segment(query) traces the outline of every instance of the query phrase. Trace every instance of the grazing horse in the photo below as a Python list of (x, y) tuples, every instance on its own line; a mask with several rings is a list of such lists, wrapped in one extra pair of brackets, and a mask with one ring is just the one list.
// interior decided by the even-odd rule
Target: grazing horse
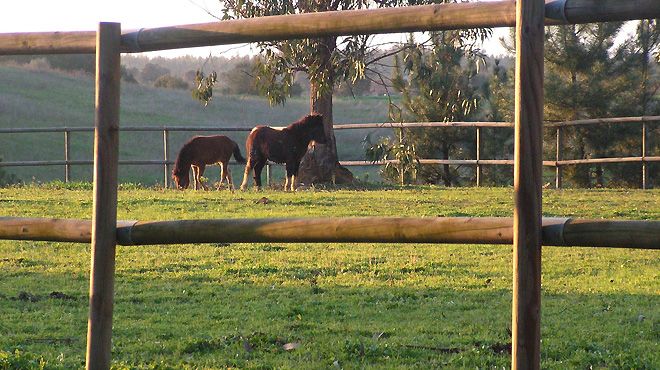
[(178, 188), (182, 190), (189, 186), (189, 172), (192, 167), (194, 183), (194, 189), (198, 191), (198, 183), (206, 190), (208, 190), (207, 186), (201, 182), (201, 177), (204, 173), (206, 165), (214, 164), (218, 163), (221, 169), (220, 178), (220, 185), (225, 178), (233, 191), (233, 184), (228, 162), (232, 154), (239, 163), (245, 163), (238, 146), (234, 141), (227, 137), (222, 135), (215, 135), (213, 136), (195, 136), (185, 143), (179, 152), (172, 173), (172, 177), (176, 183)]
[(268, 160), (278, 163), (286, 163), (286, 175), (285, 190), (289, 191), (289, 183), (291, 191), (295, 191), (294, 180), (297, 175), (301, 160), (312, 141), (322, 144), (327, 143), (321, 114), (310, 114), (282, 129), (276, 129), (265, 126), (257, 126), (249, 134), (246, 143), (246, 148), (248, 155), (241, 190), (246, 190), (250, 170), (254, 170), (254, 181), (257, 188), (261, 188), (261, 172)]

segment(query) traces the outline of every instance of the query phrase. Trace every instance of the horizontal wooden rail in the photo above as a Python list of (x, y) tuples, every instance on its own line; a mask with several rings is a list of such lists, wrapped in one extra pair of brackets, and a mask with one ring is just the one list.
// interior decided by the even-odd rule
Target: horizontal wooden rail
[[(573, 160), (551, 161), (543, 161), (543, 166), (553, 167), (566, 165), (589, 164), (651, 162), (660, 162), (660, 156), (649, 156), (645, 157), (597, 158)], [(496, 160), (492, 160), (450, 159), (446, 160), (440, 159), (420, 159), (419, 163), (423, 165), (468, 165), (472, 166), (481, 165), (513, 165), (515, 161), (506, 159)], [(47, 166), (80, 165), (92, 165), (94, 160), (51, 160), (49, 161), (14, 161), (0, 162), (0, 167), (24, 167)], [(346, 161), (340, 161), (340, 165), (345, 166), (378, 166), (388, 164), (399, 164), (398, 160), (375, 161), (355, 160), (350, 160)], [(125, 165), (173, 165), (175, 161), (169, 160), (120, 160), (118, 164)], [(232, 160), (229, 164), (241, 164)], [(275, 163), (268, 163), (272, 165), (278, 165)]]
[[(213, 131), (236, 132), (248, 132), (252, 130), (252, 127), (228, 127), (206, 126), (122, 126), (119, 131), (136, 132), (158, 132), (166, 130), (167, 131), (188, 131), (192, 132), (199, 131)], [(94, 127), (56, 127), (28, 128), (18, 127), (16, 128), (0, 128), (0, 133), (43, 133), (66, 132), (94, 132)]]
[(441, 127), (461, 127), (482, 128), (486, 127), (503, 128), (513, 128), (513, 123), (509, 122), (412, 122), (408, 123), (363, 123), (337, 124), (333, 125), (334, 130), (364, 129), (393, 128), (418, 128)]
[[(399, 128), (457, 127), (486, 128), (513, 128), (513, 122), (501, 122), (481, 121), (467, 122), (457, 121), (455, 122), (409, 122), (397, 123), (389, 122), (367, 123), (341, 123), (332, 125), (335, 130)], [(201, 131), (250, 132), (252, 127), (199, 126), (188, 125), (177, 125), (145, 126), (122, 126), (121, 131), (143, 132), (170, 131), (192, 132)], [(602, 124), (621, 124), (651, 122), (660, 122), (660, 116), (641, 116), (637, 117), (623, 117), (590, 119), (556, 122), (546, 122), (543, 127), (557, 127)], [(94, 127), (68, 127), (20, 127), (0, 128), (0, 133), (38, 133), (61, 132), (94, 132)], [(285, 127), (283, 123), (275, 127)]]
[[(16, 161), (0, 162), (0, 167), (24, 167), (47, 166), (79, 165), (93, 165), (93, 160), (52, 160), (50, 161)], [(120, 165), (172, 165), (176, 163), (171, 160), (166, 161), (164, 160), (118, 160)], [(230, 161), (229, 164), (241, 164), (234, 161)]]
[[(557, 122), (553, 122), (545, 123), (543, 127), (555, 127), (578, 126), (582, 125), (603, 124), (620, 124), (635, 123), (652, 122), (656, 122), (660, 121), (660, 116), (640, 116), (638, 117), (623, 117), (605, 118), (587, 119), (567, 121)], [(660, 7), (660, 1), (659, 4)]]
[(563, 165), (591, 164), (621, 163), (648, 162), (660, 162), (660, 156), (646, 156), (644, 157), (631, 157), (609, 158), (592, 158), (584, 159), (566, 160), (556, 161), (556, 165), (562, 166)]
[[(399, 128), (457, 127), (488, 128), (513, 128), (513, 123), (509, 122), (476, 121), (471, 122), (455, 121), (457, 122), (409, 122), (397, 123), (389, 122), (367, 123), (341, 123), (332, 125), (335, 130)], [(136, 132), (175, 131), (190, 132), (203, 131), (249, 132), (253, 127), (200, 126), (188, 125), (177, 125), (145, 126), (122, 126), (120, 130)], [(620, 124), (650, 122), (660, 122), (660, 116), (641, 116), (637, 117), (623, 117), (590, 119), (556, 122), (546, 122), (543, 127), (557, 127), (600, 124)], [(0, 133), (38, 133), (61, 132), (94, 132), (94, 127), (15, 127), (11, 128), (0, 128)], [(286, 126), (282, 123), (273, 127)]]
[[(147, 28), (123, 33), (121, 40), (121, 52), (138, 52), (265, 41), (319, 37), (335, 35), (375, 34), (488, 27), (511, 27), (515, 25), (515, 0), (487, 2), (439, 4), (392, 8), (338, 11), (274, 16), (155, 28)], [(660, 7), (657, 0), (546, 0), (546, 24), (581, 23), (628, 20), (660, 17)], [(95, 53), (95, 31), (72, 32), (0, 33), (0, 55), (75, 53)]]
[[(364, 217), (350, 218), (288, 218), (155, 221), (118, 221), (118, 243), (122, 245), (138, 245), (237, 242), (315, 242), (334, 243), (342, 242), (395, 243), (433, 243), (512, 244), (513, 218), (487, 217), (483, 218), (461, 217), (442, 218)], [(543, 218), (543, 246), (567, 246), (660, 249), (660, 221), (598, 220), (585, 220), (565, 218)], [(0, 217), (0, 239), (21, 240), (30, 240), (89, 243), (91, 234), (91, 220)]]
[[(446, 160), (440, 159), (420, 159), (418, 163), (425, 165), (498, 165), (512, 165), (514, 164), (513, 160), (458, 160), (450, 159)], [(398, 160), (368, 161), (360, 160), (356, 160), (354, 161), (340, 161), (341, 166), (367, 166), (391, 164), (399, 164)], [(550, 166), (554, 166), (554, 161), (544, 161), (544, 164)]]

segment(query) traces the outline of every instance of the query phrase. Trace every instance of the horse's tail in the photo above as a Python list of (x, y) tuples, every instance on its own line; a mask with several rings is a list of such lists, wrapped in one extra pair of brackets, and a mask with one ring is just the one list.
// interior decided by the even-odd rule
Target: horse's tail
[(234, 158), (235, 158), (238, 163), (244, 164), (247, 162), (245, 158), (242, 155), (240, 151), (240, 149), (238, 145), (235, 145), (233, 151)]

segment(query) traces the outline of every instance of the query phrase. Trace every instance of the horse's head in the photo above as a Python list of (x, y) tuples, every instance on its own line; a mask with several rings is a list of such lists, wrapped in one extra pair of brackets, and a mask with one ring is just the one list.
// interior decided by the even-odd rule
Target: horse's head
[(313, 141), (320, 144), (327, 144), (327, 139), (325, 133), (323, 122), (323, 116), (319, 114), (312, 114), (306, 117), (309, 137), (310, 141)]
[(172, 178), (175, 182), (178, 189), (181, 190), (187, 189), (189, 185), (189, 176), (187, 175), (183, 176), (178, 172), (177, 172), (175, 168), (172, 173)]

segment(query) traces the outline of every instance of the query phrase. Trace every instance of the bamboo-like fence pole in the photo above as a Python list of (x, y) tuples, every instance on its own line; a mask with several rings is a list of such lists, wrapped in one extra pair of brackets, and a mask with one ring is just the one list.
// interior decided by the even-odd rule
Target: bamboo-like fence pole
[(90, 307), (87, 336), (86, 369), (110, 369), (111, 347), (116, 235), (117, 217), (117, 203), (120, 93), (120, 47), (121, 27), (119, 23), (100, 23), (97, 35), (96, 53), (96, 98), (94, 148), (94, 182), (93, 191), (94, 195), (91, 236), (91, 263), (89, 303)]
[[(660, 121), (660, 116), (638, 116), (636, 117), (621, 117), (601, 118), (587, 119), (567, 121), (557, 122), (550, 122), (543, 125), (546, 127), (556, 127), (577, 126), (581, 125), (604, 124), (617, 124), (638, 123)], [(659, 5), (660, 7), (660, 0)]]
[[(468, 121), (455, 121), (453, 122), (417, 122), (391, 123), (387, 122), (369, 123), (342, 123), (333, 125), (334, 130), (367, 129), (390, 128), (413, 128), (436, 127), (450, 127), (513, 128), (514, 124), (510, 122)], [(168, 126), (123, 126), (120, 131), (133, 132), (149, 132), (166, 130), (171, 131), (185, 131), (192, 132), (197, 131), (224, 132), (251, 132), (251, 127), (190, 126)], [(637, 117), (622, 117), (587, 119), (582, 120), (544, 123), (544, 127), (551, 128), (571, 126), (599, 124), (624, 124), (650, 122), (660, 122), (660, 116), (639, 116)], [(0, 128), (0, 133), (35, 133), (58, 132), (91, 132), (95, 129), (89, 127), (15, 127), (11, 128)]]
[(617, 163), (623, 163), (646, 162), (655, 162), (660, 161), (660, 156), (651, 156), (649, 157), (631, 157), (609, 158), (591, 158), (585, 159), (563, 160), (557, 162), (558, 165), (565, 165), (588, 164), (594, 164)]
[(164, 188), (169, 188), (170, 171), (169, 166), (169, 132), (167, 129), (163, 129), (163, 155), (164, 161), (163, 165), (164, 173)]
[(477, 126), (476, 131), (476, 163), (477, 161), (476, 168), (476, 185), (478, 188), (481, 184), (481, 168), (480, 163), (481, 157), (480, 159), (481, 153), (481, 128)]
[[(515, 0), (489, 2), (423, 5), (407, 7), (327, 12), (265, 17), (155, 28), (147, 28), (125, 33), (122, 37), (122, 52), (140, 52), (171, 49), (302, 38), (313, 38), (334, 35), (372, 34), (488, 27), (511, 27), (515, 25)], [(628, 20), (660, 17), (660, 7), (657, 0), (547, 0), (547, 24), (581, 23)], [(23, 54), (94, 53), (94, 32), (40, 32), (36, 33), (17, 33), (0, 35), (0, 55)]]
[(512, 122), (500, 122), (478, 121), (457, 121), (453, 122), (406, 122), (362, 123), (338, 124), (333, 125), (334, 130), (364, 129), (385, 128), (417, 128), (440, 127), (460, 127), (473, 128), (486, 127), (505, 128), (509, 127), (513, 129), (514, 125)]
[(646, 156), (646, 143), (647, 129), (646, 122), (642, 122), (642, 134), (641, 132), (642, 137), (641, 150), (642, 172), (642, 189), (646, 189), (647, 187), (648, 173), (647, 169)]
[(514, 175), (513, 262), (512, 351), (512, 369), (523, 369), (536, 370), (540, 369), (540, 339), (541, 280), (542, 206), (542, 165), (543, 95), (544, 5), (543, 0), (517, 0), (516, 5), (516, 57), (515, 80), (515, 124)]
[(556, 154), (555, 158), (556, 162), (555, 167), (555, 188), (559, 190), (562, 186), (562, 168), (559, 163), (562, 157), (563, 138), (563, 134), (562, 127), (556, 127)]
[[(182, 243), (262, 242), (266, 241), (335, 243), (343, 242), (394, 243), (466, 243), (511, 244), (513, 239), (513, 218), (481, 218), (459, 217), (442, 218), (388, 217), (352, 217), (348, 218), (295, 218), (184, 220), (160, 221), (118, 221), (117, 226), (117, 242), (121, 245), (173, 244)], [(660, 221), (647, 221), (552, 218), (543, 218), (543, 245), (548, 246), (660, 249)], [(0, 217), (0, 239), (89, 243), (91, 239), (91, 220)], [(381, 234), (375, 230), (385, 230)]]
[(64, 153), (65, 167), (64, 180), (67, 184), (70, 180), (70, 176), (71, 164), (69, 163), (70, 159), (70, 131), (66, 130), (64, 132)]

